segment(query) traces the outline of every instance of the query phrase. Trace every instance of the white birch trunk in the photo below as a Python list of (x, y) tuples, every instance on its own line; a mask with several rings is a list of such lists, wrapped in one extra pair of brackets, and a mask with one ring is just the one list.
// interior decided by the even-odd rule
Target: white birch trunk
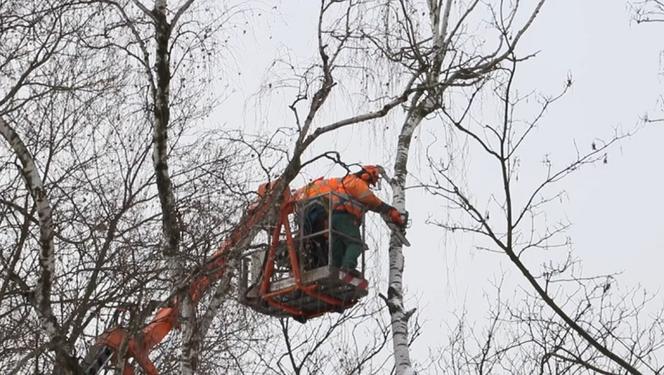
[(158, 0), (155, 4), (155, 9), (152, 13), (155, 19), (155, 32), (156, 46), (155, 61), (156, 81), (153, 91), (153, 108), (154, 122), (153, 145), (153, 162), (163, 217), (164, 254), (168, 257), (174, 257), (177, 253), (180, 240), (180, 230), (178, 222), (174, 194), (168, 166), (168, 128), (170, 120), (170, 73), (169, 43), (171, 28), (167, 21), (165, 2)]
[[(233, 257), (229, 259), (226, 267), (227, 271), (226, 271), (216, 287), (208, 305), (204, 315), (201, 318), (198, 327), (198, 334), (200, 335), (199, 340), (206, 336), (213, 320), (219, 311), (228, 294), (233, 274), (232, 270), (235, 270), (239, 268), (239, 257)], [(246, 236), (251, 241), (255, 236), (254, 231)]]
[(39, 262), (40, 271), (35, 290), (31, 298), (41, 325), (56, 351), (56, 361), (61, 367), (74, 373), (81, 369), (78, 363), (72, 355), (73, 350), (67, 341), (53, 313), (50, 298), (55, 269), (52, 212), (46, 191), (33, 157), (19, 136), (9, 124), (0, 116), (0, 133), (8, 143), (10, 148), (21, 162), (21, 172), (27, 187), (35, 203), (37, 209), (39, 226)]
[[(396, 375), (408, 375), (415, 374), (410, 358), (409, 347), (408, 321), (414, 310), (406, 312), (403, 301), (403, 277), (404, 263), (403, 248), (401, 243), (395, 235), (391, 235), (389, 249), (389, 276), (387, 296), (387, 303), (391, 318), (392, 336)], [(412, 111), (408, 115), (399, 136), (394, 171), (394, 177), (390, 183), (392, 190), (392, 205), (401, 212), (406, 212), (406, 207), (405, 187), (406, 181), (408, 154), (413, 133), (421, 122), (424, 116), (417, 111)]]
[[(158, 191), (162, 212), (163, 253), (167, 261), (171, 279), (174, 285), (178, 285), (180, 281), (184, 279), (185, 273), (179, 254), (181, 238), (181, 231), (176, 206), (176, 199), (169, 171), (168, 160), (168, 128), (170, 120), (170, 82), (171, 76), (170, 65), (169, 46), (172, 27), (168, 22), (167, 15), (167, 0), (155, 0), (152, 12), (155, 24), (155, 32), (156, 48), (154, 69), (156, 73), (156, 81), (153, 87), (153, 106), (154, 122), (153, 145), (153, 163)], [(195, 331), (196, 310), (189, 296), (183, 295), (178, 298), (180, 302), (180, 324), (182, 335), (180, 363), (180, 372), (185, 375), (194, 374), (196, 370), (196, 362), (198, 355), (194, 341), (196, 336)]]
[(182, 333), (182, 351), (180, 361), (180, 374), (193, 374), (196, 372), (198, 357), (198, 350), (197, 340), (200, 336), (197, 331), (196, 326), (196, 309), (189, 296), (188, 295), (181, 298), (180, 311), (180, 321)]

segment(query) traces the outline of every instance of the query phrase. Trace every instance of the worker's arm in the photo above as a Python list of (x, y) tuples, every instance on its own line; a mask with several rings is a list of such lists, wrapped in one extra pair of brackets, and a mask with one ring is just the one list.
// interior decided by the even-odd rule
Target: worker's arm
[(344, 188), (348, 195), (361, 203), (371, 210), (377, 212), (383, 212), (381, 211), (386, 206), (390, 207), (372, 193), (367, 184), (358, 177), (352, 175), (344, 178), (343, 183)]
[(404, 225), (404, 220), (398, 210), (386, 203), (373, 194), (366, 183), (360, 179), (354, 176), (350, 176), (350, 178), (345, 178), (343, 182), (345, 189), (348, 193), (352, 197), (363, 204), (372, 211), (387, 215), (395, 224)]

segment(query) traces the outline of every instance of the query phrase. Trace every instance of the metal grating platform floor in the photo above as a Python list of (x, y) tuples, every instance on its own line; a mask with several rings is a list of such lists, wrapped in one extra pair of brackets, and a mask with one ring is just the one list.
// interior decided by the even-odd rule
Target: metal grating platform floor
[[(317, 285), (317, 291), (343, 301), (343, 305), (339, 307), (327, 303), (309, 295), (295, 287), (295, 281), (293, 277), (277, 280), (271, 283), (270, 292), (284, 291), (284, 293), (276, 295), (274, 299), (279, 302), (301, 310), (308, 316), (319, 315), (331, 311), (340, 312), (352, 306), (361, 298), (367, 295), (368, 282), (363, 277), (359, 277), (330, 266), (326, 266), (302, 272), (302, 285)], [(277, 308), (270, 305), (259, 296), (257, 285), (241, 293), (240, 302), (259, 312), (278, 317), (285, 317), (290, 315)]]

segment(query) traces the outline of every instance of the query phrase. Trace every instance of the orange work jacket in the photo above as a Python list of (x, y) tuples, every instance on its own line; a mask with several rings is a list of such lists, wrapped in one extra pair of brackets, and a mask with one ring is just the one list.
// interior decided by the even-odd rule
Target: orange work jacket
[(333, 210), (338, 211), (346, 211), (361, 220), (363, 213), (363, 209), (362, 205), (373, 211), (377, 211), (384, 204), (378, 197), (374, 195), (365, 181), (354, 175), (349, 175), (342, 178), (337, 178), (323, 179), (322, 177), (313, 181), (295, 193), (295, 199), (299, 200), (311, 198), (333, 192), (336, 194), (330, 194)]

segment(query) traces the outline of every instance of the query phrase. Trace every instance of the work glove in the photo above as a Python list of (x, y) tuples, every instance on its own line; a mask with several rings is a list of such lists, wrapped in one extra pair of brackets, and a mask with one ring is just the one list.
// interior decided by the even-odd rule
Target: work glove
[(405, 216), (396, 209), (395, 208), (391, 208), (388, 212), (388, 216), (393, 223), (401, 227), (405, 226), (406, 222), (405, 220)]

